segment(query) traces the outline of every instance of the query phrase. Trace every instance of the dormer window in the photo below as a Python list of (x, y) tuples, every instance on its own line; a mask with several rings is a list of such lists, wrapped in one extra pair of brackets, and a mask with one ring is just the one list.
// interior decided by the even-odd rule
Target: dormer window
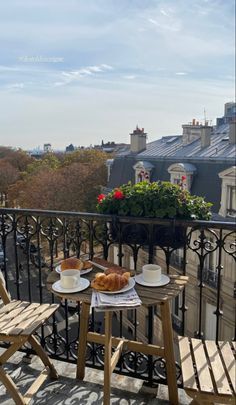
[(150, 181), (151, 177), (151, 173), (154, 166), (150, 163), (146, 161), (138, 161), (133, 167), (133, 168), (135, 171), (135, 183), (138, 183), (142, 181)]
[(228, 216), (231, 216), (236, 217), (236, 186), (228, 186), (228, 193), (227, 191), (228, 196), (227, 213)]
[(187, 163), (174, 163), (176, 164), (172, 164), (168, 169), (169, 174), (170, 172), (170, 181), (171, 183), (180, 185), (183, 189), (189, 190), (190, 192), (194, 174), (196, 172), (196, 168), (194, 165)]
[(236, 217), (236, 166), (234, 166), (230, 168), (225, 170), (220, 173), (219, 172), (219, 176), (222, 180), (221, 193), (221, 205), (220, 209), (219, 214), (223, 216)]

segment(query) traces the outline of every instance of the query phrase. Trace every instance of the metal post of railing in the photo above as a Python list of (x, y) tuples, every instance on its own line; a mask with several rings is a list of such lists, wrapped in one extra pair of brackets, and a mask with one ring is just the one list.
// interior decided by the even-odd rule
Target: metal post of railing
[(220, 308), (220, 302), (221, 282), (221, 271), (223, 270), (222, 261), (222, 252), (224, 241), (223, 243), (223, 238), (222, 229), (221, 229), (219, 234), (219, 238), (217, 242), (218, 247), (219, 251), (218, 256), (218, 261), (217, 270), (218, 274), (217, 291), (217, 301), (216, 310), (214, 313), (216, 316), (216, 334), (215, 338), (217, 344), (218, 342), (219, 336), (219, 332), (220, 318), (223, 314), (223, 312)]

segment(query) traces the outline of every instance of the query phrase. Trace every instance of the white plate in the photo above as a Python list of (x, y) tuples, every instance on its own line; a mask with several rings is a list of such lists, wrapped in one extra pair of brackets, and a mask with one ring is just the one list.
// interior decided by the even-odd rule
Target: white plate
[(135, 280), (138, 284), (149, 287), (160, 287), (166, 285), (170, 282), (170, 278), (166, 275), (162, 274), (161, 276), (161, 280), (159, 282), (153, 283), (148, 282), (144, 281), (143, 276), (144, 275), (140, 274), (136, 276), (135, 275)]
[(81, 277), (80, 278), (80, 284), (78, 287), (67, 289), (68, 288), (63, 288), (60, 283), (60, 280), (59, 280), (52, 285), (52, 289), (57, 292), (64, 293), (73, 293), (82, 291), (86, 289), (90, 285), (90, 281)]
[[(90, 268), (84, 270), (80, 270), (80, 274), (83, 275), (84, 275), (91, 272), (93, 269), (92, 265)], [(60, 274), (61, 272), (61, 267), (59, 264), (55, 269), (56, 272)]]
[(133, 278), (129, 278), (129, 281), (127, 285), (120, 290), (118, 291), (105, 291), (97, 290), (100, 292), (106, 294), (117, 294), (122, 293), (128, 291), (134, 287), (135, 283), (135, 279)]

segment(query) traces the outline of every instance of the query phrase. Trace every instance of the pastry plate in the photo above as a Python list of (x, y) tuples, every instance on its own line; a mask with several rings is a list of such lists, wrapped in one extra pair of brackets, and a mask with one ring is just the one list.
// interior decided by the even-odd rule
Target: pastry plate
[(157, 282), (153, 283), (151, 283), (144, 281), (143, 276), (144, 275), (140, 274), (136, 276), (135, 275), (135, 280), (137, 283), (138, 284), (149, 287), (160, 287), (166, 285), (170, 282), (170, 278), (167, 275), (163, 274), (161, 276), (161, 280)]
[[(87, 269), (81, 270), (80, 269), (80, 274), (83, 275), (84, 275), (91, 272), (93, 270), (93, 266), (91, 264), (91, 267)], [(60, 274), (61, 272), (61, 267), (59, 264), (55, 269), (56, 272)]]
[(68, 288), (63, 288), (60, 283), (60, 280), (56, 281), (52, 286), (52, 289), (57, 292), (62, 293), (73, 293), (82, 291), (86, 289), (90, 285), (90, 281), (81, 277), (80, 278), (80, 285), (74, 288), (66, 289)]
[(129, 278), (129, 281), (127, 285), (120, 290), (118, 291), (108, 291), (96, 290), (98, 291), (105, 294), (117, 294), (125, 292), (130, 290), (134, 287), (135, 283), (135, 279), (133, 278)]

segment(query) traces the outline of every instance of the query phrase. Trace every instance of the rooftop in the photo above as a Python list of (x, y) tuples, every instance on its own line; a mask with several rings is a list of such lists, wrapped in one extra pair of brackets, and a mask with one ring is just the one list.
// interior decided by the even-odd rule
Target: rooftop
[[(144, 160), (149, 158), (154, 159), (166, 158), (177, 159), (177, 160), (185, 158), (186, 159), (190, 158), (196, 160), (220, 160), (225, 158), (234, 160), (236, 152), (236, 144), (230, 144), (228, 135), (229, 131), (229, 124), (224, 124), (214, 128), (211, 137), (211, 142), (210, 146), (201, 149), (201, 140), (198, 139), (184, 146), (182, 141), (183, 137), (182, 135), (176, 135), (164, 136), (161, 138), (147, 144), (147, 149), (135, 155), (137, 160)], [(121, 156), (130, 155), (130, 151), (126, 150), (126, 152), (118, 154)]]

